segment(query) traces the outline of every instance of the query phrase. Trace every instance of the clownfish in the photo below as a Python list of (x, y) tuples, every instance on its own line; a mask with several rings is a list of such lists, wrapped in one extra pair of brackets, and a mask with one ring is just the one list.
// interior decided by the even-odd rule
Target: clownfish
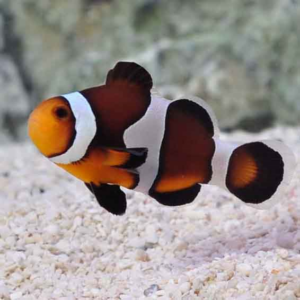
[(28, 123), (28, 132), (31, 139), (40, 152), (54, 163), (82, 181), (94, 195), (101, 206), (111, 213), (118, 215), (124, 214), (126, 210), (126, 197), (120, 186), (149, 195), (163, 205), (174, 206), (191, 203), (199, 193), (203, 184), (216, 185), (228, 191), (245, 203), (258, 208), (267, 208), (279, 199), (291, 179), (295, 166), (295, 158), (291, 150), (280, 141), (270, 140), (251, 142), (245, 144), (223, 141), (218, 138), (218, 128), (216, 118), (210, 107), (201, 99), (194, 97), (185, 97), (171, 101), (151, 92), (153, 84), (151, 76), (144, 68), (133, 62), (118, 62), (115, 67), (108, 72), (105, 84), (51, 98), (40, 103), (30, 115)]

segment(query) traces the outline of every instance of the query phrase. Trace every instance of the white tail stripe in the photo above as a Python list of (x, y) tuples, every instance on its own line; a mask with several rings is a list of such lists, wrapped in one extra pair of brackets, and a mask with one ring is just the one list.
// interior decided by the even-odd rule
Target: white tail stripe
[(207, 184), (214, 185), (215, 185), (223, 188), (227, 190), (226, 184), (225, 184), (228, 168), (230, 158), (233, 152), (240, 144), (236, 143), (229, 142), (223, 141), (217, 138), (214, 138), (216, 149), (215, 148), (215, 153), (212, 160), (212, 170), (213, 172), (211, 181)]
[(76, 136), (73, 145), (64, 153), (60, 155), (50, 158), (51, 161), (55, 163), (65, 164), (69, 164), (78, 161), (84, 157), (88, 148), (96, 133), (97, 129), (95, 117), (91, 108), (87, 100), (83, 95), (77, 92), (62, 95), (69, 103), (75, 118), (75, 124)]

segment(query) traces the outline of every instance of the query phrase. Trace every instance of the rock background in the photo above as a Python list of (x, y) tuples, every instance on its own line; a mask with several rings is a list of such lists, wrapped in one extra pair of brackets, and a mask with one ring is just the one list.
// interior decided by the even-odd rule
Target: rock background
[(300, 2), (293, 0), (192, 0), (188, 1), (176, 0), (132, 0), (128, 1), (112, 0), (24, 0), (18, 1), (0, 0), (0, 140), (3, 140), (4, 133), (8, 133), (9, 139), (18, 139), (26, 137), (24, 126), (29, 111), (43, 98), (102, 83), (108, 70), (119, 60), (133, 60), (145, 66), (152, 74), (156, 86), (163, 95), (171, 99), (179, 97), (184, 94), (194, 94), (207, 100), (215, 111), (223, 130), (228, 129), (241, 128), (254, 131), (277, 123), (292, 124), (300, 124)]

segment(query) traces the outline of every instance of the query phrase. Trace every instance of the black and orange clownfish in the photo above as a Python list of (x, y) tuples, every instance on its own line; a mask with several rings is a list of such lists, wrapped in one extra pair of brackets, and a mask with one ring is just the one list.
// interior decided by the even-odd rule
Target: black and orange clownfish
[(87, 187), (95, 196), (100, 205), (113, 214), (120, 215), (126, 212), (126, 197), (120, 186), (147, 194), (163, 205), (174, 206), (191, 203), (200, 192), (202, 184), (216, 185), (225, 189), (247, 204), (259, 208), (266, 208), (277, 201), (291, 179), (295, 166), (295, 157), (289, 148), (279, 141), (257, 141), (244, 144), (226, 142), (219, 139), (216, 119), (210, 107), (201, 99), (194, 97), (184, 97), (178, 100), (171, 101), (151, 92), (153, 83), (150, 74), (142, 67), (135, 63), (127, 62), (120, 62), (108, 72), (105, 84), (80, 91), (54, 97), (40, 103), (30, 115), (28, 126), (29, 136), (40, 152), (54, 163), (84, 182)]

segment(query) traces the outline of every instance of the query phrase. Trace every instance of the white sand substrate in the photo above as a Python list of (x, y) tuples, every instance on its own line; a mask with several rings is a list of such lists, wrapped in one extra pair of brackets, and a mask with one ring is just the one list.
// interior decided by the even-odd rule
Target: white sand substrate
[[(103, 210), (82, 183), (58, 168), (43, 157), (29, 144), (9, 145), (0, 147), (0, 299), (59, 299), (63, 300), (82, 299), (236, 299), (300, 299), (300, 168), (298, 167), (290, 187), (281, 203), (267, 211), (260, 211), (246, 206), (227, 193), (215, 187), (205, 187), (193, 204), (182, 207), (164, 207), (145, 195), (129, 192), (127, 214), (120, 217), (114, 216)], [(255, 136), (239, 132), (224, 137), (229, 139), (248, 141), (265, 138), (280, 138), (293, 148), (299, 161), (300, 151), (300, 128), (275, 128)]]

